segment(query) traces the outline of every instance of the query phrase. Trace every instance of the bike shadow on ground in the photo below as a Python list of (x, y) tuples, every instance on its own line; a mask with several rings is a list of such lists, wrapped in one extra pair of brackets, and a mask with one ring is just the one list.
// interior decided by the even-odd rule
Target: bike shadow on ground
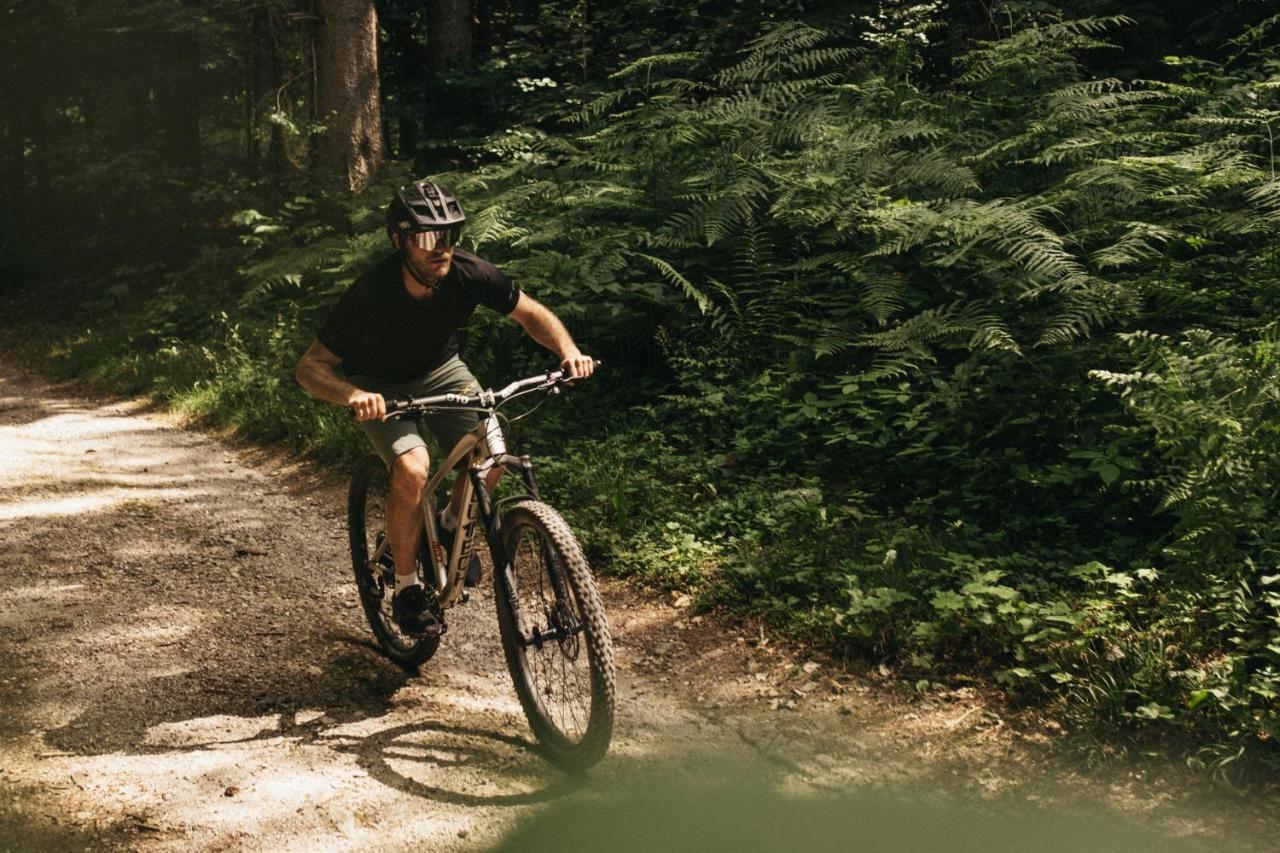
[(583, 787), (585, 776), (563, 772), (549, 763), (534, 741), (485, 727), (430, 720), (391, 727), (364, 737), (321, 736), (318, 741), (332, 740), (337, 750), (354, 755), (360, 766), (375, 780), (404, 793), (450, 805), (466, 807), (520, 806), (552, 801)]
[[(519, 806), (551, 801), (580, 787), (582, 774), (567, 774), (549, 762), (535, 739), (512, 733), (494, 719), (494, 712), (469, 710), (450, 705), (450, 720), (433, 719), (393, 726), (367, 735), (354, 737), (341, 731), (317, 732), (315, 742), (354, 756), (371, 778), (407, 794), (455, 806)], [(369, 638), (331, 635), (330, 639), (348, 642), (382, 656), (381, 648)], [(410, 675), (418, 675), (418, 668), (405, 668)], [(440, 691), (445, 702), (452, 688)], [(521, 720), (513, 724), (520, 729), (525, 723)]]
[(330, 632), (307, 667), (282, 668), (279, 661), (246, 660), (243, 666), (207, 665), (122, 685), (103, 692), (68, 723), (43, 733), (43, 741), (51, 748), (74, 755), (171, 755), (241, 747), (280, 738), (349, 755), (377, 782), (413, 796), (462, 807), (518, 806), (550, 801), (578, 789), (582, 780), (549, 764), (534, 740), (502, 731), (503, 724), (482, 711), (477, 719), (449, 720), (429, 719), (366, 732), (368, 724), (395, 711), (393, 699), (413, 675), (385, 657), (370, 640), (340, 630)]

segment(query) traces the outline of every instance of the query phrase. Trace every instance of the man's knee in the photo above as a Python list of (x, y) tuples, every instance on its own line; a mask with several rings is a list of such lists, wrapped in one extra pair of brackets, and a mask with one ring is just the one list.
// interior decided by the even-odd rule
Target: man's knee
[(418, 447), (399, 455), (392, 464), (392, 485), (395, 490), (417, 495), (424, 488), (429, 478), (429, 456), (426, 447)]

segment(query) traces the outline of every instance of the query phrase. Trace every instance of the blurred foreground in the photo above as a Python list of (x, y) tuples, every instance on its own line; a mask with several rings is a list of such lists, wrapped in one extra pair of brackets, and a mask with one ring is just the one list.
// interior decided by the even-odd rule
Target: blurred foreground
[(1043, 807), (985, 804), (924, 786), (886, 791), (852, 791), (846, 796), (811, 796), (773, 789), (748, 766), (726, 763), (705, 768), (706, 785), (656, 774), (611, 788), (599, 797), (561, 801), (511, 834), (496, 850), (526, 853), (601, 850), (620, 853), (678, 850), (732, 853), (747, 851), (874, 851), (878, 853), (970, 853), (1080, 853), (1084, 851), (1196, 851), (1213, 849), (1208, 844), (1162, 835), (1085, 804), (1044, 803)]

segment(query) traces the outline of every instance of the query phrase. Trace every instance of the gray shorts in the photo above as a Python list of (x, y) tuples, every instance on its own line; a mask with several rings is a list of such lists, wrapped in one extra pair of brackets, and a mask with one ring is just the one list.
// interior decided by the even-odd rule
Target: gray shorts
[[(406, 381), (390, 381), (359, 375), (347, 376), (347, 380), (358, 388), (388, 397), (427, 396), (446, 393), (473, 394), (480, 389), (479, 382), (456, 354), (423, 376)], [(384, 421), (362, 421), (360, 425), (379, 456), (389, 465), (400, 455), (415, 448), (428, 446), (413, 418), (397, 418)], [(437, 458), (443, 459), (459, 440), (479, 423), (480, 413), (463, 411), (445, 411), (426, 416), (424, 420), (438, 443)]]

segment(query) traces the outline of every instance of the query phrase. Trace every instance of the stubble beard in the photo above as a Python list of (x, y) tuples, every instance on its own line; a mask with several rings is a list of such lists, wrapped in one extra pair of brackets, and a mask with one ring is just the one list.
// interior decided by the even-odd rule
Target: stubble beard
[(408, 255), (405, 259), (406, 265), (415, 279), (424, 286), (435, 287), (447, 274), (451, 267), (451, 261), (447, 260), (441, 268), (425, 261), (420, 261)]

